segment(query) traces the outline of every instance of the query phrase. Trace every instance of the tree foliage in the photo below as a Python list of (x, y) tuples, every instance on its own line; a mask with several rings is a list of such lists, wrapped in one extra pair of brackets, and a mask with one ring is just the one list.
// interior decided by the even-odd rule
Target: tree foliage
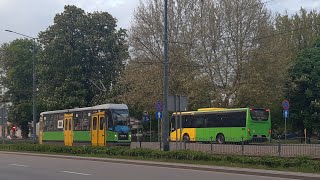
[[(169, 40), (169, 94), (188, 96), (190, 110), (202, 107), (264, 107), (271, 108), (273, 124), (278, 127), (282, 126), (281, 115), (281, 102), (288, 96), (292, 106), (293, 129), (305, 127), (319, 131), (318, 114), (318, 69), (319, 43), (314, 44), (320, 33), (320, 14), (315, 11), (308, 12), (303, 9), (292, 15), (271, 14), (261, 0), (204, 0), (198, 1), (170, 0), (168, 12), (169, 26), (168, 32)], [(44, 110), (60, 109), (81, 106), (88, 106), (108, 101), (127, 103), (135, 116), (139, 116), (142, 111), (154, 109), (154, 103), (163, 99), (163, 1), (157, 0), (141, 1), (135, 12), (128, 39), (130, 44), (130, 58), (128, 62), (128, 50), (126, 30), (116, 28), (116, 19), (106, 12), (87, 13), (83, 10), (74, 6), (65, 6), (65, 11), (55, 16), (53, 25), (38, 36), (43, 49), (37, 62), (38, 88), (40, 107)], [(3, 71), (3, 85), (8, 89), (7, 98), (13, 103), (11, 116), (18, 122), (26, 122), (31, 119), (31, 94), (32, 76), (30, 42), (26, 40), (18, 40), (1, 46), (1, 60)]]
[[(268, 26), (270, 16), (266, 9), (260, 1), (252, 0), (245, 0), (241, 1), (233, 0), (222, 0), (214, 1), (210, 0), (198, 1), (189, 1), (175, 0), (169, 2), (169, 10), (168, 14), (169, 24), (168, 34), (169, 38), (169, 65), (170, 71), (169, 80), (170, 94), (180, 94), (188, 96), (191, 110), (201, 107), (216, 106), (228, 107), (236, 106), (242, 103), (235, 100), (245, 85), (243, 82), (245, 77), (246, 67), (248, 63), (254, 60), (251, 54), (258, 46), (259, 42), (254, 39), (259, 36), (262, 29)], [(156, 99), (162, 99), (163, 69), (162, 59), (163, 45), (163, 5), (162, 1), (153, 0), (141, 2), (135, 13), (131, 30), (129, 36), (130, 44), (132, 48), (132, 58), (127, 68), (120, 81), (128, 90), (121, 96), (126, 100), (130, 99), (130, 104), (140, 104), (146, 108), (151, 108)]]
[(1, 81), (2, 85), (6, 90), (2, 98), (3, 102), (9, 102), (12, 104), (9, 109), (8, 120), (12, 123), (21, 127), (23, 137), (27, 137), (29, 131), (28, 126), (28, 122), (31, 122), (32, 118), (32, 92), (33, 54), (33, 41), (26, 39), (18, 39), (9, 43), (3, 44), (0, 49), (0, 60), (2, 72)]
[(320, 86), (320, 40), (314, 46), (314, 47), (303, 50), (298, 56), (294, 66), (289, 70), (290, 80), (288, 83), (291, 86), (288, 90), (288, 97), (291, 102), (292, 106), (290, 110), (291, 114), (291, 119), (293, 123), (294, 128), (303, 132), (303, 128), (307, 128), (310, 136), (314, 132), (320, 133), (320, 94), (319, 90)]
[(39, 66), (39, 93), (41, 97), (41, 102), (45, 109), (61, 109), (75, 107), (91, 106), (100, 103), (105, 103), (113, 87), (116, 83), (117, 78), (124, 68), (124, 62), (128, 57), (128, 47), (126, 43), (126, 31), (123, 29), (116, 30), (116, 24), (117, 20), (108, 13), (104, 12), (85, 13), (83, 10), (74, 6), (65, 6), (64, 12), (56, 15), (54, 19), (54, 24), (49, 27), (46, 31), (40, 33), (39, 38), (44, 47)]

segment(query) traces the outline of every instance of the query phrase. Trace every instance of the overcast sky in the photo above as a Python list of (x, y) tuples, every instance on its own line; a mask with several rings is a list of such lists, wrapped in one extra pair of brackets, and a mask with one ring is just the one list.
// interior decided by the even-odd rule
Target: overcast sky
[[(17, 35), (3, 31), (7, 29), (19, 32), (31, 36), (36, 37), (39, 32), (45, 30), (49, 25), (53, 24), (53, 19), (56, 14), (63, 12), (64, 5), (75, 5), (83, 9), (87, 12), (100, 11), (106, 11), (118, 19), (118, 26), (124, 28), (130, 27), (130, 22), (131, 22), (134, 10), (139, 3), (139, 0), (0, 0), (0, 44), (11, 41), (20, 37)], [(273, 12), (277, 12), (284, 13), (286, 9), (289, 13), (293, 13), (303, 7), (307, 9), (320, 9), (320, 0), (263, 0), (266, 4), (268, 8), (272, 9)]]

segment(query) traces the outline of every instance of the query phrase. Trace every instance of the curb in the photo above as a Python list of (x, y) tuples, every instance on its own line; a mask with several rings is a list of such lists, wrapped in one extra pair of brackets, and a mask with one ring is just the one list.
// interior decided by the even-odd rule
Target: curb
[(81, 160), (85, 160), (101, 162), (115, 163), (124, 164), (138, 165), (158, 167), (169, 168), (187, 169), (191, 170), (204, 171), (215, 172), (228, 173), (237, 174), (250, 175), (254, 175), (268, 177), (287, 178), (292, 179), (313, 180), (320, 179), (320, 174), (305, 173), (287, 172), (283, 171), (265, 170), (254, 169), (244, 168), (236, 168), (217, 166), (196, 165), (182, 164), (177, 163), (155, 162), (151, 161), (131, 160), (118, 159), (108, 158), (84, 157), (74, 156), (61, 155), (39, 154), (35, 153), (15, 152), (0, 151), (1, 154), (25, 155), (29, 156), (44, 157), (53, 158), (66, 159)]

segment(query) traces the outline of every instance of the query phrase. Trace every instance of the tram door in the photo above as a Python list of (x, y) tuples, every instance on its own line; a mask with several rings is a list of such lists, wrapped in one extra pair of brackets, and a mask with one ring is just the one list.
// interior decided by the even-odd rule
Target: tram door
[(72, 146), (73, 144), (73, 126), (74, 128), (73, 123), (73, 113), (69, 114), (64, 114), (64, 145), (67, 146)]
[(39, 144), (43, 144), (43, 136), (42, 138), (43, 134), (43, 116), (40, 116), (39, 123)]
[(105, 113), (103, 112), (99, 112), (92, 115), (91, 124), (92, 124), (91, 129), (91, 141), (93, 146), (105, 146), (106, 144), (106, 128)]

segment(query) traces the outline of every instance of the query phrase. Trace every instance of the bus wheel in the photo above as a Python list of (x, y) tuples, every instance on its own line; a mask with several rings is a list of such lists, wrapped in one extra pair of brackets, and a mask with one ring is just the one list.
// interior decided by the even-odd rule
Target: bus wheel
[(190, 142), (190, 138), (188, 134), (184, 134), (183, 137), (183, 141), (186, 142)]
[(220, 144), (224, 144), (225, 142), (225, 138), (223, 134), (218, 134), (216, 138), (216, 142)]

